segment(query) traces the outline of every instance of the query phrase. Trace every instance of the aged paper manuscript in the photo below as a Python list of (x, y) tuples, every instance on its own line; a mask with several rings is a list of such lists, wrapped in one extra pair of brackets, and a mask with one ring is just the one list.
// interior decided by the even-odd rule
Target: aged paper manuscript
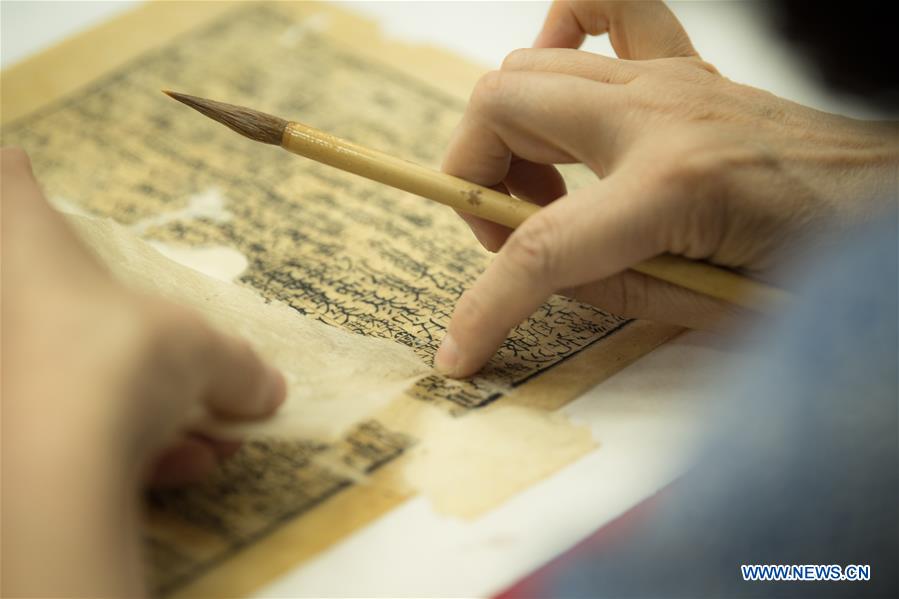
[[(285, 314), (400, 346), (422, 365), (423, 377), (404, 395), (331, 442), (302, 436), (253, 439), (207, 483), (186, 489), (149, 492), (146, 543), (152, 587), (160, 594), (187, 596), (246, 594), (419, 492), (430, 496), (438, 510), (473, 517), (601, 443), (550, 412), (672, 335), (672, 329), (627, 320), (556, 296), (514, 332), (483, 372), (468, 381), (450, 381), (427, 371), (456, 300), (490, 259), (449, 209), (241, 138), (159, 94), (163, 87), (252, 107), (302, 121), (345, 138), (435, 167), (479, 70), (440, 52), (385, 42), (369, 24), (330, 6), (303, 4), (152, 3), (4, 73), (2, 142), (26, 148), (48, 198), (72, 211), (115, 220), (128, 230), (86, 226), (87, 234), (111, 239), (106, 259), (128, 250), (137, 235), (172, 253), (198, 248), (225, 250), (238, 258), (236, 283)], [(308, 368), (283, 340), (280, 366), (290, 374)], [(193, 303), (202, 310), (216, 298), (193, 295)], [(374, 365), (391, 354), (373, 349), (367, 355)], [(279, 326), (270, 318), (257, 326)]]

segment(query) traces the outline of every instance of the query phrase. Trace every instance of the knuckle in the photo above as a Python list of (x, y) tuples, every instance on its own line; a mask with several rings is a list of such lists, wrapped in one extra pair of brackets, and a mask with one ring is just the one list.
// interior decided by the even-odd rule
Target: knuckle
[(559, 228), (554, 219), (541, 212), (529, 219), (510, 236), (503, 249), (506, 259), (518, 273), (541, 285), (552, 286), (554, 277), (557, 273), (558, 266), (556, 257), (558, 253), (557, 245), (560, 239)]
[(505, 71), (512, 70), (526, 70), (532, 63), (533, 49), (523, 48), (519, 48), (509, 53), (504, 59), (501, 66), (501, 70)]
[(598, 35), (607, 31), (611, 20), (620, 21), (622, 12), (628, 8), (621, 3), (611, 2), (576, 2), (572, 1), (567, 3), (570, 10), (575, 17), (583, 31), (589, 35)]
[(493, 106), (500, 103), (504, 94), (508, 79), (508, 74), (501, 71), (492, 71), (483, 75), (478, 81), (475, 86), (470, 100), (470, 104), (477, 109), (488, 111)]
[(647, 62), (658, 79), (664, 79), (668, 85), (677, 85), (682, 87), (686, 85), (699, 85), (716, 81), (720, 78), (720, 74), (714, 66), (694, 56), (676, 56), (678, 57), (658, 58)]
[(720, 71), (712, 64), (704, 60), (699, 57), (694, 57), (693, 59), (695, 66), (711, 75), (718, 77), (721, 75)]

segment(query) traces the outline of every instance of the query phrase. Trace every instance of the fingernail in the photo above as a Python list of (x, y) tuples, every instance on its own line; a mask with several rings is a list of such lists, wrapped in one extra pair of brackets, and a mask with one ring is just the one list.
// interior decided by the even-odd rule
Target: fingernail
[(435, 356), (434, 366), (438, 372), (446, 376), (453, 376), (457, 369), (459, 358), (459, 353), (458, 346), (453, 337), (448, 333), (444, 338)]

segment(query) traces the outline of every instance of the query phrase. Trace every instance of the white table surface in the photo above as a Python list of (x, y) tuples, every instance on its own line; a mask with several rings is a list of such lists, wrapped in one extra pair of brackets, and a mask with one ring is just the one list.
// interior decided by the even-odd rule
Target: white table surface
[[(413, 499), (259, 592), (264, 597), (307, 596), (482, 596), (496, 593), (667, 484), (682, 471), (696, 442), (705, 399), (704, 384), (734, 360), (734, 353), (721, 348), (721, 340), (705, 334), (689, 333), (667, 344), (593, 389), (562, 410), (574, 420), (591, 426), (600, 448), (473, 522), (437, 515), (424, 498)], [(823, 109), (861, 117), (870, 114), (853, 103), (823, 96), (786, 49), (765, 32), (764, 23), (747, 2), (674, 3), (674, 7), (701, 54), (729, 77)], [(496, 66), (510, 50), (531, 44), (549, 4), (542, 2), (345, 2), (344, 6), (374, 16), (388, 33), (408, 40), (440, 45), (489, 66)], [(2, 63), (4, 67), (136, 4), (132, 2), (4, 2), (0, 3), (2, 14)], [(589, 41), (588, 50), (612, 54), (605, 38)]]

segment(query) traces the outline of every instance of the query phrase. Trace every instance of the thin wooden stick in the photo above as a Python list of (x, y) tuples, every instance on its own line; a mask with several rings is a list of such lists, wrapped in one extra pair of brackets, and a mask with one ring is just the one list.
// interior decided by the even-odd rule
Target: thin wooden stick
[[(246, 108), (173, 92), (165, 93), (251, 139), (280, 146), (291, 152), (402, 190), (442, 203), (455, 209), (512, 228), (516, 228), (541, 207), (499, 192), (373, 149), (363, 147), (300, 123), (294, 122)], [(786, 292), (713, 265), (668, 254), (663, 254), (630, 267), (634, 271), (758, 312), (766, 312), (786, 304), (791, 296)]]

